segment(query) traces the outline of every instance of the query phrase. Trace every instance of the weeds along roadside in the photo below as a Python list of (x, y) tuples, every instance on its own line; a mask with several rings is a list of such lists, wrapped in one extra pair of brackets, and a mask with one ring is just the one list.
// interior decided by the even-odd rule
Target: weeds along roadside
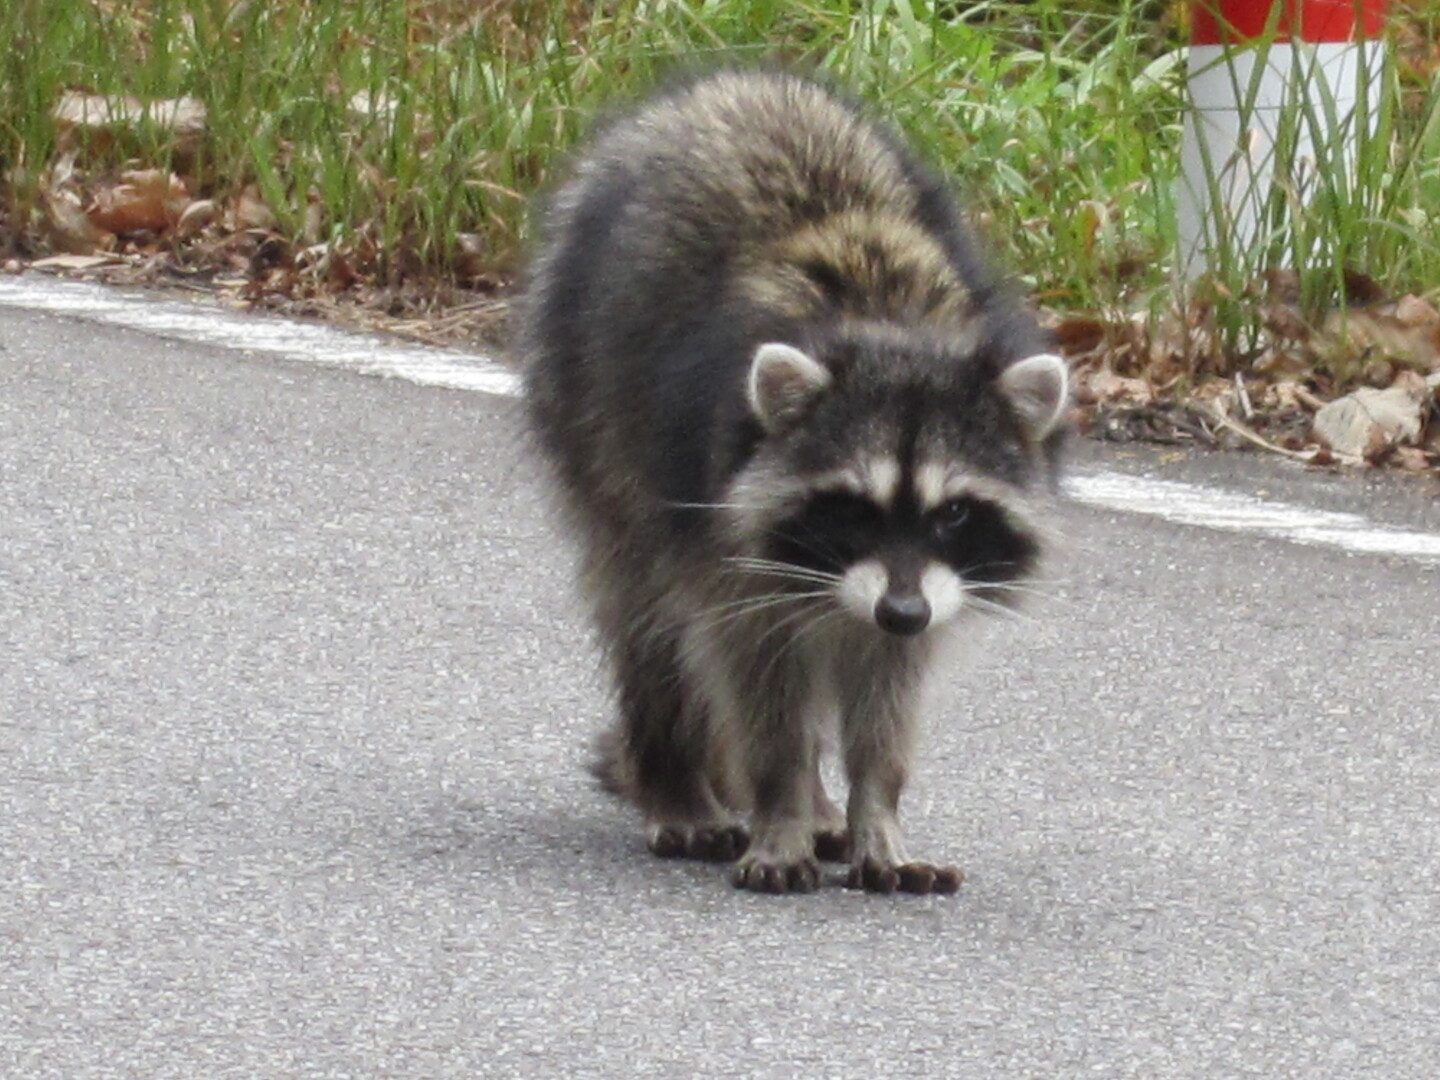
[[(194, 267), (213, 249), (252, 273), (296, 261), (295, 280), (318, 288), (451, 281), (488, 285), (504, 279), (518, 263), (529, 200), (593, 116), (611, 103), (637, 95), (677, 64), (773, 58), (826, 71), (892, 118), (954, 179), (1003, 265), (1023, 276), (1041, 302), (1059, 311), (1159, 317), (1173, 304), (1174, 184), (1183, 102), (1183, 4), (1133, 0), (818, 3), (730, 0), (542, 4), (531, 0), (379, 0), (15, 0), (0, 13), (0, 35), (12, 43), (0, 66), (0, 244), (21, 257), (86, 246), (174, 249)], [(1440, 215), (1440, 140), (1431, 85), (1412, 75), (1407, 107), (1396, 108), (1359, 163), (1360, 182), (1332, 193), (1291, 234), (1316, 272), (1302, 292), (1312, 309), (1330, 301), (1346, 268), (1397, 294), (1440, 282), (1433, 224)], [(129, 170), (154, 170), (212, 208), (186, 254), (172, 226), (86, 237), (84, 215)], [(1258, 306), (1223, 301), (1246, 296), (1268, 252), (1241, 252), (1214, 286), (1222, 341), (1234, 353)], [(149, 103), (186, 101), (204, 107), (199, 127), (183, 135)], [(91, 102), (82, 122), (56, 116), (67, 91)]]
[[(527, 200), (597, 110), (643, 91), (683, 56), (698, 62), (777, 57), (827, 71), (896, 120), (964, 188), (984, 230), (1045, 299), (1065, 307), (1112, 303), (1141, 284), (1158, 285), (1179, 99), (1162, 32), (1132, 4), (1011, 4), (806, 4), (754, 2), (570, 4), (506, 3), (218, 3), (213, 0), (18, 0), (0, 31), (16, 44), (6, 64), (0, 135), (11, 242), (39, 247), (47, 242), (46, 189), (71, 184), (82, 207), (96, 185), (126, 166), (171, 169), (198, 195), (227, 205), (249, 186), (273, 217), (275, 231), (298, 246), (325, 242), (373, 249), (374, 272), (390, 279), (451, 266), (461, 237), (489, 268), (502, 274), (513, 265), (523, 237)], [(162, 122), (59, 126), (53, 112), (67, 88), (104, 102), (197, 100), (206, 108), (203, 136), (178, 142)]]

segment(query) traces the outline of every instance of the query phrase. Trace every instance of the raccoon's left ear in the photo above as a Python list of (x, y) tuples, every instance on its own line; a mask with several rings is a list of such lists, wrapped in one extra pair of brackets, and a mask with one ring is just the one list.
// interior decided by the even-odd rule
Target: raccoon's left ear
[(1042, 353), (1016, 362), (1002, 372), (997, 381), (1000, 391), (1015, 410), (1031, 439), (1037, 442), (1045, 438), (1060, 422), (1068, 403), (1068, 376), (1066, 362), (1056, 354)]
[(759, 346), (753, 358), (747, 381), (747, 400), (752, 412), (767, 432), (774, 433), (793, 424), (804, 416), (819, 395), (830, 385), (832, 378), (830, 371), (806, 353), (790, 345), (781, 343), (767, 343)]

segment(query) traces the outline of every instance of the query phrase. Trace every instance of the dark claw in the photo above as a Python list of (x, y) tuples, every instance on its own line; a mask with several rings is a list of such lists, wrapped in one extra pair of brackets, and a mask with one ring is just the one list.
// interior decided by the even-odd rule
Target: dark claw
[(748, 835), (744, 829), (738, 826), (726, 826), (724, 827), (702, 828), (695, 831), (690, 853), (692, 858), (717, 862), (728, 862), (733, 861), (740, 856), (748, 845)]
[(787, 884), (791, 892), (808, 893), (816, 890), (818, 883), (818, 868), (811, 863), (802, 863), (790, 867), (787, 876)]
[(938, 867), (923, 863), (911, 863), (896, 867), (883, 867), (868, 858), (861, 864), (852, 867), (847, 878), (846, 887), (887, 894), (899, 891), (917, 895), (956, 893), (964, 877), (958, 869), (951, 867)]
[(814, 863), (804, 862), (787, 866), (771, 864), (753, 864), (743, 867), (737, 867), (732, 876), (732, 882), (738, 888), (769, 894), (806, 893), (814, 891), (820, 882), (818, 868)]
[(957, 892), (964, 879), (963, 873), (955, 867), (942, 867), (936, 869), (933, 889), (936, 894), (952, 894)]
[(678, 858), (687, 856), (689, 848), (685, 829), (675, 826), (665, 826), (656, 830), (649, 842), (649, 850), (659, 858)]
[(680, 825), (665, 825), (656, 829), (648, 843), (650, 852), (660, 858), (688, 858), (707, 861), (726, 862), (733, 861), (744, 853), (749, 841), (748, 833), (743, 826), (720, 826), (692, 827)]
[(886, 894), (894, 892), (899, 882), (899, 876), (893, 868), (883, 867), (867, 858), (862, 864), (852, 867), (847, 878), (847, 887)]
[(898, 888), (902, 891), (915, 894), (927, 894), (932, 891), (936, 878), (935, 868), (922, 863), (902, 865), (896, 868), (899, 879)]

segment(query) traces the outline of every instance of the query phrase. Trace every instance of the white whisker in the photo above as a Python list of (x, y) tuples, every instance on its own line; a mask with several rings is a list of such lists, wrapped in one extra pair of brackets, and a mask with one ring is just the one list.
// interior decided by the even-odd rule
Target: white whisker
[(966, 594), (979, 591), (1000, 594), (1018, 599), (1033, 598), (1044, 600), (1054, 599), (1055, 594), (1047, 584), (1038, 584), (1026, 581), (1012, 581), (990, 582), (965, 580)]
[(713, 503), (701, 502), (666, 502), (666, 507), (672, 509), (722, 510), (739, 510), (744, 509), (743, 504), (718, 502)]
[(815, 615), (788, 634), (770, 657), (757, 679), (763, 683), (790, 650), (798, 647), (802, 640), (831, 618), (840, 613), (840, 609), (832, 605), (813, 605), (776, 622), (753, 645), (757, 651), (772, 635), (783, 629), (789, 629), (801, 616)]
[(1033, 622), (1037, 621), (1033, 616), (1010, 605), (1002, 603), (976, 595), (974, 590), (966, 588), (964, 605), (978, 610), (992, 616), (1008, 618), (1019, 622)]
[(805, 583), (820, 584), (834, 586), (841, 581), (840, 575), (783, 562), (755, 557), (732, 557), (725, 560), (728, 570), (757, 576), (777, 578)]
[(830, 596), (829, 591), (812, 591), (808, 592), (791, 592), (769, 593), (757, 596), (749, 596), (715, 605), (703, 611), (696, 616), (694, 623), (699, 629), (710, 630), (718, 629), (736, 620), (787, 604), (800, 604), (802, 608), (816, 606), (814, 602)]

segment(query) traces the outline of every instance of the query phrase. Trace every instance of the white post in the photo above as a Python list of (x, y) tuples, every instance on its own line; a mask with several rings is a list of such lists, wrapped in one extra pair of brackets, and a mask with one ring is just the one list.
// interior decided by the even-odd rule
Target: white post
[(1355, 145), (1362, 134), (1373, 134), (1378, 122), (1384, 47), (1379, 40), (1360, 40), (1378, 32), (1383, 0), (1334, 0), (1316, 5), (1318, 0), (1200, 0), (1188, 60), (1189, 109), (1183, 127), (1180, 178), (1177, 186), (1178, 270), (1185, 281), (1251, 253), (1258, 241), (1284, 238), (1285, 222), (1280, 221), (1281, 237), (1267, 235), (1275, 223), (1266, 212), (1279, 194), (1290, 206), (1308, 206), (1324, 173), (1338, 168), (1343, 175), (1324, 177), (1343, 184), (1354, 179)]

